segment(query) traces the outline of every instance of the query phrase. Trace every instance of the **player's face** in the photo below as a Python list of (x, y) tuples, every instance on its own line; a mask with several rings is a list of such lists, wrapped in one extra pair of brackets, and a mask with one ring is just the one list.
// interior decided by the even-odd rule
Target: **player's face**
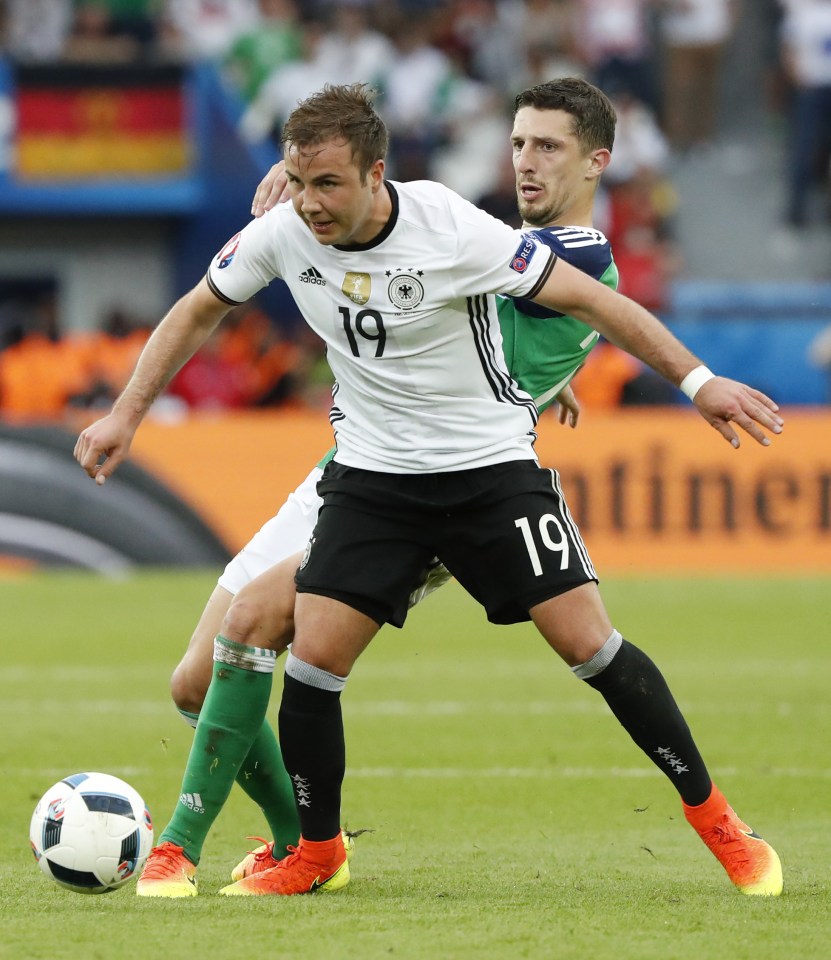
[(384, 161), (378, 159), (363, 180), (352, 155), (351, 147), (341, 139), (301, 148), (288, 143), (284, 156), (288, 190), (295, 211), (304, 221), (318, 242), (325, 245), (345, 245), (370, 242), (384, 226), (385, 218), (377, 213), (377, 197), (383, 182)]
[[(516, 113), (511, 137), (519, 213), (527, 224), (539, 227), (557, 223), (562, 224), (578, 222), (590, 214), (596, 179), (607, 161), (608, 151), (583, 152), (573, 130), (574, 118), (563, 110), (543, 110), (525, 106)], [(600, 154), (602, 167), (598, 170), (598, 158)]]

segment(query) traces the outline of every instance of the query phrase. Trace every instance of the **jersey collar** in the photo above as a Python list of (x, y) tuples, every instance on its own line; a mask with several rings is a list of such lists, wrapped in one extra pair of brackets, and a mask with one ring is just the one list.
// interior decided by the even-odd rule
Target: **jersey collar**
[(391, 233), (396, 225), (399, 213), (399, 201), (397, 192), (392, 184), (388, 181), (383, 181), (389, 195), (391, 203), (391, 213), (388, 220), (382, 230), (371, 240), (367, 242), (358, 244), (347, 244), (343, 245), (333, 244), (333, 247), (338, 250), (351, 252), (358, 251), (364, 251), (375, 247), (382, 243)]

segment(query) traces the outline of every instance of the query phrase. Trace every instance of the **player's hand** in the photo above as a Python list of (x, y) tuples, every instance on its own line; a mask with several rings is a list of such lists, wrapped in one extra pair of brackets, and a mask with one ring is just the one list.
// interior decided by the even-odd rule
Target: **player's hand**
[(762, 445), (768, 446), (772, 440), (763, 431), (763, 427), (775, 434), (781, 433), (784, 421), (778, 414), (779, 409), (776, 403), (763, 393), (740, 382), (721, 377), (715, 377), (703, 384), (695, 395), (694, 404), (706, 421), (737, 449), (740, 445), (740, 440), (732, 424), (742, 429)]
[(136, 428), (113, 414), (98, 420), (81, 432), (75, 446), (74, 456), (86, 473), (99, 485), (103, 485), (107, 479), (127, 457)]
[(576, 427), (580, 414), (581, 408), (576, 396), (570, 386), (565, 386), (557, 395), (556, 400), (558, 404), (558, 419), (560, 424), (564, 425), (568, 424), (572, 429)]
[(284, 161), (280, 160), (277, 164), (273, 165), (258, 186), (255, 193), (251, 211), (253, 216), (258, 218), (281, 202), (288, 200), (287, 179), (284, 170)]

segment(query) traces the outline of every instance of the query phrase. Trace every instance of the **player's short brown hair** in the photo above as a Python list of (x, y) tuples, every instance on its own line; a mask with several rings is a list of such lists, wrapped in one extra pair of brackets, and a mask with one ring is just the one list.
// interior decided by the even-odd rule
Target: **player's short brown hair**
[(616, 115), (614, 108), (606, 95), (597, 87), (579, 77), (564, 77), (548, 81), (523, 90), (515, 99), (514, 114), (523, 107), (531, 107), (542, 110), (561, 110), (570, 114), (574, 119), (574, 132), (584, 152), (599, 149), (612, 150), (615, 135)]
[(283, 128), (281, 140), (284, 145), (288, 142), (302, 149), (337, 139), (344, 140), (349, 144), (363, 181), (375, 160), (385, 158), (388, 146), (388, 134), (386, 126), (373, 107), (373, 91), (365, 84), (358, 83), (350, 85), (326, 84), (322, 89), (299, 103), (289, 116)]

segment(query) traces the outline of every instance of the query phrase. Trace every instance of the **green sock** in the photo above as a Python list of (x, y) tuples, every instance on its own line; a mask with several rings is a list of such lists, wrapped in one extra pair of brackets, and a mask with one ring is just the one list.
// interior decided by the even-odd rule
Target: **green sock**
[[(270, 828), (278, 860), (288, 844), (297, 844), (300, 833), (300, 825), (291, 782), (284, 766), (278, 740), (269, 722), (265, 719), (236, 777), (236, 781), (246, 793), (260, 808)], [(180, 713), (188, 724), (196, 729), (200, 714), (179, 709)]]
[(223, 806), (253, 742), (262, 728), (271, 691), (276, 654), (271, 650), (240, 645), (219, 636), (215, 640), (213, 678), (205, 699), (183, 779), (179, 802), (170, 821), (161, 834), (160, 841), (168, 840), (182, 847), (187, 857), (194, 863), (198, 863), (206, 836)]
[(269, 825), (274, 843), (275, 858), (279, 859), (285, 855), (285, 849), (289, 844), (296, 845), (300, 835), (300, 825), (291, 781), (283, 763), (282, 755), (276, 735), (268, 722), (264, 721), (238, 774), (236, 780), (249, 797), (260, 807)]

